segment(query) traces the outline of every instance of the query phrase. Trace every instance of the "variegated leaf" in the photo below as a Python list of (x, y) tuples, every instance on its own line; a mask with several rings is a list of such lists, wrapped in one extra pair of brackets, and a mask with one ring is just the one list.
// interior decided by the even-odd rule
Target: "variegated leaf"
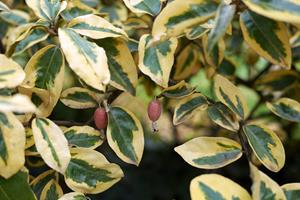
[(58, 183), (58, 182), (53, 179), (46, 184), (41, 193), (40, 200), (56, 200), (63, 195), (63, 191), (61, 187)]
[(35, 106), (30, 100), (27, 96), (19, 94), (15, 94), (14, 96), (0, 96), (0, 112), (17, 112), (22, 113), (31, 112), (35, 112), (36, 108)]
[(25, 153), (24, 153), (26, 137), (25, 130), (23, 126), (19, 120), (10, 112), (5, 112), (7, 113), (0, 112), (0, 175), (6, 179), (17, 173), (23, 166), (25, 161)]
[(246, 125), (243, 127), (243, 131), (245, 134), (252, 149), (257, 157), (263, 165), (267, 168), (272, 171), (277, 172), (284, 166), (285, 160), (285, 153), (284, 148), (280, 140), (277, 135), (273, 131), (266, 127), (261, 125), (249, 124), (251, 125)]
[(112, 186), (119, 181), (124, 175), (122, 169), (118, 165), (113, 163), (109, 163), (105, 157), (100, 153), (94, 150), (86, 149), (78, 149), (72, 153), (72, 157), (67, 169), (65, 173), (65, 182), (73, 191), (85, 193), (89, 193), (93, 194), (102, 192), (106, 190)]
[(47, 39), (49, 35), (49, 33), (43, 28), (36, 28), (32, 30), (27, 34), (26, 33), (26, 37), (21, 39), (18, 38), (18, 40), (14, 52), (14, 56), (21, 54), (26, 50), (34, 45)]
[(279, 1), (275, 0), (268, 1), (264, 0), (243, 0), (244, 3), (252, 10), (257, 13), (261, 15), (263, 15), (269, 18), (272, 18), (276, 20), (294, 23), (300, 23), (300, 12), (299, 14), (300, 6), (300, 2), (296, 0), (283, 0)]
[(243, 119), (247, 116), (248, 110), (247, 104), (245, 99), (243, 95), (241, 94), (239, 89), (227, 79), (224, 77), (220, 75), (216, 75), (214, 79), (214, 90), (217, 97), (217, 98), (242, 119)]
[(165, 35), (172, 36), (177, 36), (183, 33), (185, 29), (202, 23), (206, 21), (210, 18), (214, 16), (217, 9), (217, 5), (216, 2), (209, 0), (184, 0), (186, 1), (178, 0), (174, 0), (168, 4), (156, 18), (154, 22), (152, 31), (152, 35), (156, 37), (160, 37)]
[(239, 129), (239, 123), (236, 116), (228, 107), (223, 104), (219, 102), (216, 103), (208, 107), (208, 115), (212, 121), (219, 125), (220, 126), (234, 132), (237, 132)]
[(31, 58), (27, 64), (25, 68), (26, 77), (23, 83), (19, 88), (20, 92), (27, 95), (31, 97), (32, 102), (37, 106), (37, 110), (36, 114), (40, 117), (48, 117), (52, 111), (59, 99), (60, 94), (63, 86), (64, 68), (65, 67), (64, 58), (60, 48), (54, 45), (48, 45), (35, 53)]
[(232, 20), (235, 13), (236, 7), (236, 5), (228, 5), (225, 3), (221, 3), (223, 4), (220, 4), (218, 9), (215, 21), (216, 21), (214, 27), (210, 32), (208, 36), (208, 40), (207, 51), (208, 52), (210, 53), (214, 48), (217, 43), (218, 43), (219, 39), (223, 37)]
[(71, 21), (74, 18), (85, 15), (90, 14), (94, 14), (98, 13), (97, 10), (85, 4), (79, 0), (72, 0), (74, 1), (69, 1), (68, 0), (66, 9), (61, 12), (61, 16), (67, 21)]
[(298, 84), (298, 80), (300, 80), (300, 77), (298, 73), (294, 71), (288, 70), (277, 70), (275, 71), (271, 71), (260, 77), (255, 83), (255, 84), (259, 90), (277, 91), (281, 91), (287, 89), (288, 89)]
[(46, 185), (46, 184), (52, 180), (58, 180), (58, 173), (53, 170), (49, 170), (40, 174), (40, 175), (33, 179), (30, 185), (38, 200), (39, 199), (40, 199), (41, 194), (43, 189)]
[(284, 67), (289, 69), (291, 65), (291, 48), (289, 42), (288, 30), (284, 23), (280, 22), (277, 22), (247, 10), (243, 12), (240, 16), (240, 23), (244, 38), (248, 45), (256, 52), (261, 56), (273, 63)]
[(199, 137), (191, 140), (179, 146), (174, 149), (186, 162), (195, 167), (203, 169), (215, 169), (223, 167), (239, 159), (242, 155), (242, 149), (239, 143), (238, 143), (233, 140), (221, 137)]
[(20, 200), (18, 199), (27, 200), (37, 200), (28, 183), (29, 176), (28, 172), (29, 171), (24, 168), (17, 173), (13, 176), (8, 179), (3, 179), (5, 178), (0, 177), (0, 199), (3, 200)]
[(59, 200), (87, 200), (87, 199), (83, 193), (77, 192), (72, 192), (70, 193), (64, 194), (63, 196), (58, 199)]
[(137, 85), (138, 79), (138, 75), (137, 68), (131, 53), (127, 45), (123, 40), (115, 38), (107, 38), (105, 39), (96, 41), (97, 44), (103, 48), (106, 52), (108, 60), (108, 64), (111, 75), (111, 79), (110, 84), (118, 89), (128, 92), (135, 96), (135, 89)]
[(155, 16), (153, 15), (157, 15), (160, 11), (161, 7), (161, 5), (164, 0), (123, 0), (125, 4), (132, 12), (137, 13), (145, 13)]
[(2, 54), (0, 54), (0, 89), (5, 88), (12, 88), (17, 86), (20, 84), (21, 84), (25, 77), (25, 73), (24, 72), (20, 65), (11, 59)]
[(70, 146), (74, 146), (83, 148), (87, 148), (94, 149), (101, 145), (103, 142), (103, 136), (100, 131), (97, 130), (92, 127), (88, 126), (72, 126), (64, 131), (64, 134), (67, 139)]
[(54, 0), (25, 0), (26, 4), (34, 11), (35, 15), (42, 19), (50, 21), (52, 21), (56, 20), (59, 14), (66, 8), (67, 4), (67, 2), (66, 1)]
[(287, 184), (281, 186), (281, 187), (284, 192), (286, 199), (287, 200), (294, 200), (300, 197), (300, 183), (289, 183)]
[(252, 199), (248, 192), (242, 187), (236, 183), (229, 179), (223, 176), (216, 174), (205, 174), (195, 178), (191, 181), (190, 186), (191, 199), (194, 200), (252, 200)]
[(28, 14), (25, 12), (20, 10), (16, 10), (12, 9), (14, 10), (4, 11), (0, 12), (0, 18), (5, 21), (13, 25), (21, 25), (29, 22), (30, 18), (29, 14)]
[(252, 180), (253, 184), (251, 188), (252, 192), (252, 196), (254, 200), (272, 199), (277, 200), (286, 200), (285, 196), (283, 191), (277, 183), (265, 174), (257, 169), (254, 165), (250, 163), (251, 175)]
[(110, 37), (122, 37), (126, 38), (128, 37), (126, 33), (126, 32), (121, 29), (116, 27), (105, 19), (96, 15), (90, 14), (86, 15), (85, 15), (77, 17), (73, 19), (69, 22), (68, 27), (80, 34), (94, 39), (100, 39)]
[(208, 103), (206, 97), (199, 93), (195, 93), (182, 99), (178, 102), (174, 110), (173, 120), (173, 124), (176, 125), (177, 125), (183, 122), (194, 115), (197, 111), (201, 111), (206, 109), (208, 105)]
[(36, 147), (41, 156), (45, 162), (48, 166), (63, 174), (65, 171), (70, 161), (71, 156), (69, 150), (68, 146), (68, 142), (63, 133), (61, 129), (54, 123), (48, 119), (44, 118), (37, 118), (32, 121), (32, 129), (34, 137)]
[(34, 140), (33, 136), (32, 129), (28, 127), (26, 127), (25, 130), (26, 136), (26, 140), (25, 149), (27, 149), (33, 146), (34, 144)]
[(79, 36), (76, 32), (71, 29), (62, 29), (60, 28), (58, 32), (59, 36), (59, 40), (62, 48), (70, 67), (85, 83), (94, 88), (103, 91), (105, 90), (105, 85), (109, 83), (110, 79), (110, 73), (108, 67), (106, 54), (103, 48), (99, 47), (94, 42), (90, 42)]
[(82, 109), (93, 108), (98, 106), (98, 102), (100, 102), (101, 98), (101, 96), (94, 92), (88, 89), (79, 87), (73, 87), (67, 89), (62, 92), (60, 99), (63, 104), (74, 109)]
[(204, 27), (201, 25), (199, 26), (194, 26), (190, 28), (187, 29), (186, 28), (184, 32), (187, 39), (192, 40), (194, 40), (200, 38), (210, 30), (209, 28)]
[(107, 137), (108, 143), (120, 159), (121, 159), (125, 162), (132, 164), (139, 165), (141, 160), (144, 148), (144, 134), (143, 129), (141, 123), (132, 112), (124, 108), (120, 107), (111, 107), (108, 114), (109, 118), (108, 123), (107, 133)]
[(216, 45), (214, 45), (210, 51), (209, 53), (208, 51), (209, 47), (208, 47), (210, 43), (209, 42), (208, 37), (205, 33), (202, 38), (202, 43), (204, 47), (204, 52), (205, 60), (209, 66), (217, 67), (221, 64), (224, 57), (225, 47), (225, 43), (223, 39), (224, 38), (221, 38), (218, 40)]
[(191, 45), (186, 46), (180, 53), (176, 59), (176, 62), (174, 76), (173, 75), (174, 80), (183, 80), (190, 77), (192, 75), (200, 68), (199, 55), (199, 50), (197, 46), (193, 44), (189, 44)]
[(174, 61), (174, 55), (177, 45), (177, 39), (175, 37), (162, 41), (155, 41), (151, 35), (145, 34), (140, 38), (139, 49), (139, 69), (145, 74), (151, 78), (154, 82), (163, 87), (168, 87), (168, 83), (170, 74)]
[(9, 11), (10, 10), (8, 6), (2, 2), (0, 2), (0, 11)]
[(296, 122), (300, 122), (300, 104), (298, 101), (288, 98), (281, 98), (272, 103), (267, 102), (267, 106), (273, 113), (282, 118), (287, 120)]
[(183, 80), (184, 81), (181, 81), (175, 85), (169, 87), (164, 89), (161, 93), (160, 96), (163, 96), (169, 98), (182, 98), (191, 95), (195, 90), (196, 89), (192, 87), (187, 83)]

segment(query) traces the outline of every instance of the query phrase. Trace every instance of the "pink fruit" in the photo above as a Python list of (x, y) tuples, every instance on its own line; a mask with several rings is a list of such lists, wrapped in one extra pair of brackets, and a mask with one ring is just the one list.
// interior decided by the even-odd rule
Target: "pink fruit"
[(94, 113), (94, 120), (95, 124), (98, 129), (104, 129), (106, 128), (108, 123), (108, 119), (106, 111), (104, 108), (97, 108)]
[(161, 114), (161, 109), (162, 111), (161, 104), (158, 100), (155, 99), (151, 101), (148, 106), (148, 116), (150, 120), (154, 122), (158, 120)]

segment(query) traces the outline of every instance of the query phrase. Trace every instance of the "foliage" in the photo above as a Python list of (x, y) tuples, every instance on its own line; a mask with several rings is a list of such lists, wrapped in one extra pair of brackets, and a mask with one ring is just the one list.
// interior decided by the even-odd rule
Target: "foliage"
[[(295, 0), (270, 1), (260, 0), (121, 0), (112, 1), (104, 0), (24, 0), (5, 0), (0, 3), (0, 33), (1, 37), (0, 74), (0, 199), (56, 199), (65, 200), (86, 199), (88, 195), (100, 193), (110, 188), (125, 176), (120, 166), (107, 160), (98, 147), (107, 142), (113, 152), (124, 162), (138, 166), (141, 161), (149, 129), (150, 119), (145, 120), (147, 113), (146, 106), (140, 109), (134, 103), (142, 101), (144, 105), (154, 99), (163, 103), (163, 114), (154, 128), (162, 138), (168, 123), (173, 123), (172, 132), (176, 146), (174, 150), (188, 163), (196, 168), (213, 169), (224, 167), (244, 156), (248, 159), (253, 183), (251, 197), (248, 191), (230, 179), (217, 174), (203, 174), (190, 181), (191, 200), (208, 199), (219, 200), (236, 199), (273, 199), (290, 200), (299, 198), (300, 183), (291, 183), (280, 186), (257, 167), (261, 165), (274, 172), (281, 170), (285, 164), (284, 135), (300, 122), (300, 53), (300, 3)], [(67, 107), (80, 110), (104, 108), (107, 114), (107, 128), (98, 130), (93, 123), (93, 114), (87, 122), (76, 122), (65, 119), (56, 119), (54, 113), (61, 103)], [(182, 139), (180, 127), (191, 128), (194, 135)], [(63, 180), (73, 192), (68, 193), (61, 184)], [(38, 175), (32, 173), (38, 167), (45, 169)]]

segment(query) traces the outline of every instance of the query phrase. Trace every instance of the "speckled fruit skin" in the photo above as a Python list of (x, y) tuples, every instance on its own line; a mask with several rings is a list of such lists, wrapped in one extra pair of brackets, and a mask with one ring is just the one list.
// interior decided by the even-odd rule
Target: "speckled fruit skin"
[(108, 123), (108, 119), (107, 114), (104, 108), (97, 108), (94, 113), (94, 120), (95, 124), (98, 129), (104, 129), (106, 128)]
[(148, 108), (148, 116), (150, 120), (154, 122), (158, 120), (161, 114), (162, 108), (161, 109), (161, 104), (158, 100), (154, 99), (156, 100), (153, 100), (149, 103)]

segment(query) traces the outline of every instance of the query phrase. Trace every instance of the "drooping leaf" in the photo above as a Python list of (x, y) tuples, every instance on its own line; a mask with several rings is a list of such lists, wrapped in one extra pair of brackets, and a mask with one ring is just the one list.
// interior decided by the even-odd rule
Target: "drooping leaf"
[(161, 93), (160, 96), (163, 96), (169, 98), (182, 98), (190, 95), (194, 92), (195, 88), (192, 87), (187, 83), (183, 80), (184, 81), (181, 81), (175, 85), (169, 87), (164, 89)]
[(238, 88), (227, 79), (224, 77), (220, 75), (216, 75), (214, 79), (214, 90), (217, 97), (217, 98), (231, 110), (235, 113), (242, 119), (244, 119), (247, 115), (248, 109), (246, 101), (244, 97), (240, 92)]
[(22, 113), (31, 112), (35, 112), (36, 108), (35, 106), (26, 95), (16, 94), (12, 96), (0, 96), (0, 112), (17, 112)]
[(36, 105), (37, 109), (36, 116), (43, 117), (48, 117), (52, 111), (59, 99), (60, 94), (63, 86), (64, 68), (65, 67), (64, 58), (60, 48), (54, 45), (48, 45), (35, 53), (31, 58), (27, 64), (25, 68), (26, 77), (22, 84), (20, 88), (20, 92), (27, 95), (31, 97), (32, 102)]
[(94, 150), (86, 149), (78, 149), (72, 153), (72, 157), (67, 169), (65, 173), (65, 181), (68, 186), (73, 190), (77, 192), (88, 193), (93, 194), (102, 192), (106, 190), (119, 181), (124, 175), (121, 169), (118, 165), (113, 163), (109, 163), (105, 157), (100, 153)]
[(64, 131), (64, 134), (67, 139), (70, 146), (74, 146), (83, 148), (87, 148), (94, 149), (101, 145), (103, 142), (103, 137), (100, 132), (92, 127), (88, 126), (72, 126)]
[(96, 107), (98, 106), (98, 102), (100, 102), (101, 98), (101, 97), (94, 92), (88, 89), (79, 87), (73, 87), (67, 89), (62, 92), (60, 99), (63, 104), (74, 109), (84, 109)]
[(257, 169), (254, 165), (250, 163), (251, 175), (252, 180), (253, 184), (251, 188), (252, 192), (252, 196), (254, 200), (259, 199), (257, 200), (263, 199), (278, 200), (276, 199), (286, 200), (285, 196), (283, 191), (277, 183), (265, 174)]
[(300, 104), (298, 101), (288, 98), (281, 98), (272, 103), (267, 102), (267, 106), (273, 113), (282, 118), (287, 120), (296, 122), (300, 122)]
[(163, 0), (123, 0), (125, 4), (132, 12), (137, 13), (146, 13), (152, 15), (156, 15), (160, 12), (162, 1)]
[(186, 162), (195, 167), (203, 169), (215, 169), (223, 167), (239, 159), (242, 155), (242, 150), (240, 144), (233, 140), (222, 137), (199, 137), (191, 140), (179, 146), (174, 149)]
[(30, 187), (28, 183), (28, 171), (26, 170), (20, 170), (20, 171), (8, 179), (3, 179), (5, 178), (0, 177), (0, 199), (3, 200), (15, 200), (19, 199), (26, 200), (36, 200), (36, 198)]
[(0, 89), (5, 88), (12, 88), (17, 86), (20, 84), (21, 84), (25, 77), (25, 73), (24, 72), (20, 65), (11, 59), (2, 54), (0, 54)]
[(184, 1), (180, 0), (175, 0), (167, 4), (167, 5), (160, 13), (156, 18), (154, 22), (152, 31), (152, 35), (156, 37), (160, 37), (164, 35), (173, 36), (177, 36), (183, 33), (185, 30), (187, 28), (198, 25), (206, 21), (210, 18), (214, 16), (217, 9), (217, 5), (216, 2), (209, 0), (188, 0)]
[(253, 125), (247, 125), (243, 127), (244, 132), (252, 149), (257, 157), (263, 165), (267, 168), (272, 171), (277, 172), (284, 166), (285, 160), (285, 153), (284, 148), (280, 140), (276, 134), (271, 130), (264, 126), (252, 124)]
[(287, 200), (294, 200), (300, 197), (300, 183), (290, 183), (288, 184), (282, 185), (281, 187), (284, 192), (286, 199)]
[(77, 192), (73, 192), (65, 194), (63, 196), (58, 199), (59, 200), (87, 200), (87, 199), (84, 195), (84, 194)]
[(68, 142), (63, 133), (61, 129), (54, 123), (50, 120), (45, 118), (35, 118), (32, 122), (32, 129), (34, 137), (36, 147), (41, 156), (47, 165), (57, 171), (63, 174), (65, 171), (70, 161), (71, 155), (68, 146)]
[(176, 59), (176, 62), (174, 76), (174, 80), (183, 80), (189, 77), (195, 73), (200, 66), (199, 57), (199, 51), (196, 45), (192, 44), (190, 44), (183, 49)]
[(216, 21), (214, 27), (210, 32), (208, 36), (208, 39), (207, 52), (211, 52), (216, 44), (218, 43), (219, 39), (223, 37), (226, 31), (232, 20), (236, 9), (236, 5), (232, 5), (224, 3), (223, 3), (219, 5), (215, 21)]
[(300, 9), (300, 5), (298, 1), (292, 0), (273, 0), (269, 1), (263, 0), (243, 0), (243, 1), (250, 9), (259, 14), (276, 20), (294, 23), (300, 23), (300, 15), (299, 11)]
[(217, 103), (208, 107), (208, 115), (212, 121), (213, 121), (220, 126), (229, 130), (235, 132), (239, 130), (239, 124), (236, 116), (228, 107), (223, 104), (219, 102), (217, 102)]
[(126, 32), (121, 29), (116, 27), (112, 24), (103, 18), (96, 15), (90, 14), (86, 15), (85, 15), (77, 17), (73, 19), (69, 22), (68, 27), (80, 34), (94, 39), (100, 39), (110, 37), (122, 37), (126, 38), (128, 37), (126, 33)]
[(111, 107), (108, 114), (109, 116), (107, 132), (107, 137), (108, 143), (120, 159), (121, 159), (125, 162), (132, 164), (139, 165), (141, 160), (144, 148), (144, 136), (143, 129), (141, 123), (132, 112), (124, 108), (120, 107)]
[(154, 82), (163, 87), (168, 87), (168, 83), (170, 74), (174, 61), (174, 55), (177, 45), (177, 39), (173, 37), (169, 39), (161, 41), (155, 41), (153, 37), (149, 34), (145, 34), (140, 38), (139, 47), (139, 68), (143, 73), (151, 78)]
[(244, 38), (248, 45), (256, 52), (260, 55), (272, 63), (277, 64), (284, 67), (289, 69), (291, 65), (291, 48), (289, 42), (288, 30), (284, 23), (280, 22), (277, 22), (247, 10), (243, 12), (240, 16), (240, 23)]
[(135, 89), (137, 85), (138, 79), (138, 75), (137, 68), (132, 55), (127, 45), (123, 40), (115, 38), (107, 38), (105, 39), (96, 41), (97, 44), (103, 48), (106, 52), (108, 60), (108, 64), (111, 75), (111, 79), (110, 84), (118, 89), (128, 92), (135, 96)]
[(208, 50), (210, 42), (208, 39), (208, 37), (205, 33), (202, 38), (202, 42), (204, 49), (204, 54), (205, 60), (207, 64), (213, 67), (217, 67), (221, 64), (223, 59), (224, 59), (225, 53), (225, 43), (223, 39), (224, 38), (221, 38), (218, 40), (216, 45), (214, 45), (210, 51), (209, 53)]
[(92, 87), (101, 91), (105, 90), (105, 85), (109, 83), (110, 79), (110, 73), (108, 68), (107, 59), (104, 49), (98, 46), (94, 43), (90, 42), (79, 36), (76, 32), (71, 29), (62, 29), (60, 28), (58, 32), (61, 46), (71, 69), (87, 84)]
[(194, 200), (250, 200), (252, 199), (248, 192), (242, 187), (236, 183), (229, 179), (220, 175), (216, 174), (205, 174), (195, 178), (191, 181), (190, 186), (191, 199)]
[(17, 119), (15, 115), (10, 112), (0, 112), (0, 175), (6, 179), (17, 173), (23, 166), (25, 161), (25, 153), (24, 153), (26, 137), (24, 128), (21, 122)]
[(208, 103), (206, 97), (199, 93), (195, 93), (182, 99), (178, 102), (174, 110), (173, 120), (173, 124), (176, 125), (177, 125), (183, 122), (194, 115), (197, 111), (201, 111), (206, 109), (208, 105)]

